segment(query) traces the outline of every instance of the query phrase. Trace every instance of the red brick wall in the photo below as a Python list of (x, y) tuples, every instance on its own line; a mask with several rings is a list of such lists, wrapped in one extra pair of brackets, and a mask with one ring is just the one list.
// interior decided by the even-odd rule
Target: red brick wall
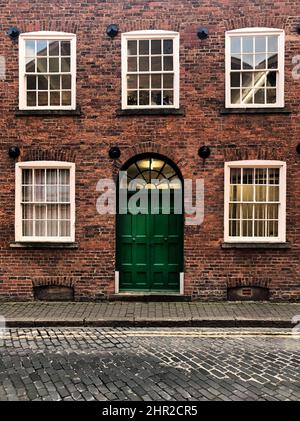
[[(6, 57), (7, 78), (0, 83), (0, 297), (15, 299), (32, 299), (32, 285), (73, 285), (77, 299), (95, 299), (114, 292), (115, 250), (115, 216), (101, 216), (96, 213), (96, 183), (100, 178), (112, 176), (117, 169), (108, 157), (108, 149), (117, 144), (122, 150), (122, 163), (139, 150), (162, 151), (175, 160), (185, 177), (205, 179), (205, 218), (203, 226), (185, 228), (185, 294), (202, 299), (226, 300), (227, 286), (249, 285), (269, 286), (272, 300), (300, 300), (300, 223), (300, 158), (294, 150), (300, 141), (299, 102), (300, 81), (292, 78), (292, 57), (300, 53), (300, 37), (294, 29), (300, 18), (300, 5), (298, 0), (213, 1), (205, 0), (126, 1), (114, 0), (51, 0), (9, 0), (0, 3), (0, 54)], [(288, 163), (287, 200), (287, 237), (293, 247), (287, 250), (225, 250), (220, 247), (223, 236), (223, 161), (248, 158), (281, 159)], [(72, 157), (76, 163), (76, 200), (77, 210), (76, 238), (79, 245), (78, 249), (62, 250), (50, 249), (31, 250), (9, 247), (14, 240), (14, 161), (8, 157), (8, 147), (18, 145), (21, 149), (21, 160), (61, 157)], [(286, 32), (286, 105), (292, 109), (292, 114), (246, 115), (221, 115), (220, 111), (224, 106), (224, 34), (226, 30), (251, 26), (282, 27)], [(122, 32), (146, 29), (176, 30), (180, 32), (181, 104), (185, 109), (186, 116), (146, 116), (116, 117), (121, 100), (120, 35), (112, 41), (104, 34), (109, 23), (118, 23)], [(5, 33), (10, 26), (16, 26), (24, 32), (39, 30), (52, 30), (76, 32), (78, 45), (78, 68), (77, 101), (83, 112), (81, 117), (60, 117), (44, 116), (16, 117), (15, 112), (18, 105), (18, 48)], [(211, 146), (212, 154), (204, 166), (197, 156), (197, 149), (204, 144)], [(209, 39), (202, 41), (196, 37), (197, 26), (206, 26), (210, 32)]]

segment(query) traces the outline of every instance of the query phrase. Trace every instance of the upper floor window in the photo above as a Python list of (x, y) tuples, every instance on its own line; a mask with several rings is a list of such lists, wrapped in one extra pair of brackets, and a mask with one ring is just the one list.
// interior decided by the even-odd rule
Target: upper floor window
[(147, 31), (139, 31), (122, 34), (122, 109), (139, 108), (179, 108), (179, 36), (178, 32), (149, 30)]
[(229, 31), (226, 34), (226, 107), (232, 108), (284, 107), (284, 31), (279, 29), (257, 28), (247, 28)]
[(254, 161), (238, 161), (225, 163), (225, 241), (238, 242), (286, 242), (286, 237), (285, 229), (286, 223), (286, 163), (278, 161), (265, 161), (258, 160)]
[(39, 242), (71, 242), (75, 241), (75, 164), (66, 162), (44, 161), (37, 161), (33, 162), (22, 162), (16, 164), (16, 214), (15, 225), (16, 241)]
[(57, 32), (45, 32), (40, 32), (21, 34), (19, 44), (19, 107), (21, 110), (28, 109), (67, 109), (71, 110), (76, 108), (76, 35)]

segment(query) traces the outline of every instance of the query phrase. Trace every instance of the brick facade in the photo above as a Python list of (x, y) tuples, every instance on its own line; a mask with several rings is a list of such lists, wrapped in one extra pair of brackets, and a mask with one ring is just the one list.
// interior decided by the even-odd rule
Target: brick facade
[[(177, 164), (185, 178), (203, 178), (205, 182), (205, 220), (201, 226), (186, 226), (184, 242), (185, 270), (185, 295), (204, 300), (226, 300), (228, 287), (245, 286), (260, 286), (270, 288), (270, 300), (300, 300), (300, 157), (295, 150), (300, 138), (299, 113), (300, 80), (292, 79), (292, 58), (300, 53), (300, 38), (295, 29), (300, 20), (300, 6), (298, 1), (251, 0), (247, 2), (218, 0), (168, 0), (158, 1), (84, 0), (75, 2), (70, 0), (9, 0), (0, 4), (0, 54), (6, 58), (7, 75), (5, 81), (0, 81), (0, 262), (0, 297), (7, 299), (33, 299), (33, 287), (40, 285), (60, 285), (74, 288), (76, 300), (95, 300), (114, 293), (115, 259), (115, 216), (99, 216), (96, 211), (97, 190), (96, 186), (98, 179), (116, 176), (118, 168), (134, 155), (143, 151), (163, 153)], [(223, 249), (224, 181), (224, 162), (239, 159), (275, 159), (287, 162), (287, 239), (292, 246), (288, 249)], [(14, 240), (14, 225), (15, 161), (8, 157), (8, 148), (15, 145), (21, 148), (20, 161), (54, 159), (76, 162), (76, 247), (68, 249), (43, 248), (31, 249), (10, 247)], [(117, 23), (122, 32), (146, 29), (176, 30), (180, 32), (180, 103), (186, 115), (152, 116), (116, 116), (121, 103), (121, 35), (112, 40), (104, 33), (109, 23)], [(280, 28), (286, 30), (285, 100), (292, 113), (264, 114), (220, 114), (224, 107), (225, 77), (224, 50), (225, 30), (257, 26)], [(47, 30), (77, 33), (77, 102), (82, 112), (81, 116), (15, 116), (18, 105), (18, 46), (5, 34), (10, 26), (17, 26), (23, 32)], [(197, 154), (198, 148), (205, 144), (211, 147), (212, 154), (204, 165)], [(119, 163), (108, 158), (109, 147), (118, 145), (122, 153)], [(199, 26), (206, 26), (211, 34), (207, 40), (199, 40), (195, 32)]]

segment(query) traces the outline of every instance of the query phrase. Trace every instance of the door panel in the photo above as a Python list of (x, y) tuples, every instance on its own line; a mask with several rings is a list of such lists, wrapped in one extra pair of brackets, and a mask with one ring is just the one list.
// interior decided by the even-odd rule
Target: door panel
[[(161, 199), (160, 202), (159, 213), (154, 215), (150, 213), (146, 215), (118, 215), (117, 221), (118, 225), (118, 234), (117, 238), (118, 244), (118, 267), (120, 274), (120, 291), (170, 291), (179, 292), (180, 280), (180, 272), (182, 271), (183, 237), (183, 216), (171, 214), (169, 215), (162, 214)], [(149, 210), (151, 205), (151, 200), (149, 200)]]

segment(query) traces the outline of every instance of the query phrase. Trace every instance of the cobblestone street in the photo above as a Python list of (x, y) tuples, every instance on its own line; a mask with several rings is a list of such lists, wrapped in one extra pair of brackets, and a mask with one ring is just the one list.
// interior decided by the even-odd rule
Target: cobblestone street
[(270, 334), (270, 330), (261, 330), (258, 336), (256, 330), (216, 330), (184, 328), (178, 329), (73, 328), (38, 328), (34, 329), (14, 329), (6, 330), (1, 344), (0, 375), (0, 400), (198, 400), (300, 400), (300, 337), (289, 335), (290, 331), (277, 331), (277, 335)]

